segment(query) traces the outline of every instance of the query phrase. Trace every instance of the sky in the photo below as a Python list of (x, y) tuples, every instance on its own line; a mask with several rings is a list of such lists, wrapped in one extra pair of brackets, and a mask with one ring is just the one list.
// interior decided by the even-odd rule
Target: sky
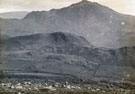
[[(49, 10), (54, 8), (58, 9), (59, 8), (65, 7), (77, 2), (82, 1), (80, 0), (0, 0), (0, 13), (4, 12), (19, 11), (35, 11), (40, 10), (38, 11), (43, 10)], [(135, 15), (135, 0), (90, 0), (88, 1), (96, 2), (111, 8), (116, 11), (122, 13), (126, 14)]]

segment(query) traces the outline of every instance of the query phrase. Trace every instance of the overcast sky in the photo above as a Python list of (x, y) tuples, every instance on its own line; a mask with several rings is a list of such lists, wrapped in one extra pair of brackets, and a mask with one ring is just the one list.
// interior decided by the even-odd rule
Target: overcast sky
[[(68, 6), (72, 4), (73, 3), (75, 3), (80, 1), (82, 0), (0, 0), (0, 12), (4, 12), (17, 11), (25, 11), (40, 10), (49, 10), (53, 8), (60, 8)], [(135, 0), (91, 0), (89, 1), (97, 2), (101, 4), (109, 7), (119, 12), (127, 14), (135, 15)]]

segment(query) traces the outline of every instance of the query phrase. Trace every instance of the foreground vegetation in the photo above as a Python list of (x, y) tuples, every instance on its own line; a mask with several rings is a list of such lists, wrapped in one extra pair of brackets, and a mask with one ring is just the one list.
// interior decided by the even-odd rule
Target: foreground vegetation
[(85, 89), (77, 90), (63, 89), (58, 89), (54, 91), (51, 91), (50, 89), (50, 91), (46, 89), (42, 89), (44, 90), (38, 90), (40, 91), (36, 90), (21, 91), (0, 91), (0, 94), (135, 94), (135, 90), (131, 90), (125, 89), (127, 90), (119, 89), (114, 90), (116, 89), (113, 90), (111, 89), (103, 90), (91, 90)]
[(128, 82), (124, 83), (112, 82), (114, 83), (110, 82), (103, 81), (99, 82), (95, 81), (96, 82), (92, 82), (88, 84), (84, 83), (76, 84), (69, 84), (68, 82), (62, 83), (42, 83), (44, 82), (39, 83), (25, 82), (21, 83), (17, 83), (3, 82), (0, 84), (0, 94), (135, 94), (135, 83)]

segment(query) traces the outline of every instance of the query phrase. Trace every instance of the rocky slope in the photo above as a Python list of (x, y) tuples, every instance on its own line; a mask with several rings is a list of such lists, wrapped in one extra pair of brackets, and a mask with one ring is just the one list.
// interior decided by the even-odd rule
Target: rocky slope
[(135, 69), (134, 70), (135, 65), (134, 62), (135, 52), (135, 48), (133, 47), (125, 47), (117, 49), (98, 48), (92, 45), (84, 38), (71, 33), (55, 32), (56, 33), (36, 34), (24, 36), (20, 36), (7, 39), (3, 42), (4, 52), (3, 51), (4, 57), (3, 63), (4, 65), (4, 70), (15, 75), (37, 76), (46, 77), (50, 76), (50, 74), (54, 76), (52, 77), (63, 76), (67, 75), (70, 77), (74, 77), (80, 79), (119, 79), (126, 78), (128, 74), (129, 75), (134, 75)]

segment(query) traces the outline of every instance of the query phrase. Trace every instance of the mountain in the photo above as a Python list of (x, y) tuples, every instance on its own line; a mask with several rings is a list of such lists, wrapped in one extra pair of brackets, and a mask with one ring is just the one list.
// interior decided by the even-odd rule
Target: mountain
[(126, 46), (134, 46), (134, 36), (135, 34), (133, 33), (135, 29), (135, 17), (133, 16), (121, 14), (117, 12), (116, 12), (109, 8), (94, 2), (84, 1), (83, 1), (73, 4), (68, 7), (67, 7), (60, 9), (53, 9), (49, 11), (34, 11), (25, 16), (23, 19), (17, 20), (9, 19), (11, 20), (2, 19), (0, 20), (1, 30), (3, 35), (6, 35), (11, 37), (18, 36), (26, 35), (36, 33), (40, 33), (57, 32), (62, 31), (72, 33), (79, 35), (81, 35), (86, 38), (89, 42), (97, 47), (114, 48), (118, 48)]
[(21, 19), (25, 17), (29, 12), (23, 11), (18, 11), (16, 12), (8, 12), (0, 13), (0, 18), (9, 19)]
[(3, 43), (3, 48), (4, 46), (3, 53), (3, 63), (5, 73), (16, 76), (17, 77), (21, 75), (25, 77), (29, 76), (32, 77), (44, 77), (46, 78), (51, 76), (52, 77), (48, 79), (56, 78), (54, 79), (60, 79), (62, 75), (63, 78), (64, 77), (68, 76), (70, 78), (80, 79), (84, 80), (93, 79), (106, 79), (121, 80), (122, 78), (126, 78), (127, 75), (134, 75), (135, 67), (134, 61), (135, 53), (135, 47), (125, 47), (117, 49), (98, 48), (92, 45), (84, 38), (71, 33), (55, 32), (53, 33), (41, 33), (23, 36), (21, 36), (5, 39)]
[(127, 75), (135, 75), (135, 47), (134, 40), (135, 32), (134, 34), (135, 26), (135, 17), (118, 13), (109, 8), (94, 2), (90, 2), (86, 0), (77, 3), (61, 9), (53, 9), (49, 11), (34, 11), (28, 14), (22, 19), (6, 19), (0, 18), (0, 28), (2, 37), (1, 38), (2, 45), (0, 48), (2, 52), (2, 58), (4, 70), (4, 74), (10, 77), (37, 77), (53, 79), (60, 79), (61, 78), (65, 80), (68, 78), (70, 79), (75, 78), (84, 80), (93, 79), (98, 79), (105, 80), (103, 79), (120, 80), (127, 79)]

